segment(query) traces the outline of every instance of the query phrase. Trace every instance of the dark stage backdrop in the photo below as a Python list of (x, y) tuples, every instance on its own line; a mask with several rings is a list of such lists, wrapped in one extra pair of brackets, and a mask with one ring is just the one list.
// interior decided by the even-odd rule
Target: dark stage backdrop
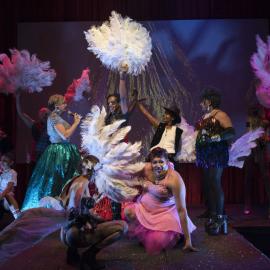
[[(130, 99), (134, 88), (138, 89), (140, 98), (146, 96), (149, 109), (159, 117), (162, 115), (162, 106), (175, 102), (181, 108), (183, 116), (193, 125), (200, 115), (199, 98), (203, 87), (210, 85), (220, 89), (223, 99), (222, 108), (230, 115), (239, 136), (244, 132), (246, 109), (248, 105), (256, 102), (253, 93), (253, 75), (250, 68), (249, 61), (251, 54), (256, 50), (255, 35), (260, 34), (264, 39), (267, 35), (269, 22), (263, 19), (240, 19), (238, 20), (191, 20), (145, 21), (141, 23), (150, 31), (153, 42), (153, 56), (145, 73), (137, 77), (128, 78), (127, 83)], [(57, 77), (53, 85), (39, 94), (22, 95), (22, 109), (35, 119), (39, 107), (45, 106), (50, 95), (56, 93), (64, 94), (67, 87), (74, 78), (78, 78), (83, 68), (90, 67), (90, 75), (93, 85), (90, 100), (85, 100), (77, 104), (70, 104), (70, 109), (85, 115), (93, 104), (103, 105), (107, 94), (116, 91), (119, 79), (118, 75), (105, 69), (101, 64), (87, 49), (87, 44), (83, 32), (93, 25), (101, 22), (50, 22), (45, 23), (20, 23), (17, 30), (18, 34), (18, 49), (28, 49), (31, 53), (36, 53), (41, 60), (49, 60), (57, 73)], [(179, 169), (184, 178), (187, 188), (187, 200), (189, 204), (197, 205), (202, 203), (201, 188), (201, 172), (192, 164), (182, 164)], [(236, 169), (226, 169), (223, 178), (226, 203), (243, 203), (243, 171)], [(133, 128), (130, 135), (131, 141), (143, 139), (144, 143), (143, 154), (147, 151), (148, 143), (153, 131), (139, 112), (135, 110), (131, 117), (130, 122)], [(25, 163), (27, 154), (30, 150), (30, 133), (19, 119), (17, 119), (17, 163)], [(21, 202), (30, 172), (29, 167), (17, 164), (21, 174), (17, 195)], [(262, 184), (258, 178), (252, 195), (254, 202), (265, 203), (265, 196)], [(74, 143), (79, 144), (79, 135), (77, 131), (73, 139)]]
[[(206, 86), (213, 86), (220, 90), (223, 99), (222, 107), (231, 117), (239, 137), (245, 130), (245, 118), (247, 106), (256, 102), (253, 92), (253, 76), (249, 62), (251, 54), (256, 50), (255, 35), (259, 34), (262, 38), (266, 38), (268, 31), (268, 20), (260, 19), (216, 20), (180, 20), (158, 21), (145, 21), (141, 23), (149, 30), (153, 44), (153, 56), (145, 72), (139, 76), (129, 78), (127, 82), (130, 98), (134, 88), (138, 88), (139, 98), (147, 98), (146, 104), (155, 115), (161, 118), (163, 111), (162, 106), (169, 105), (175, 102), (181, 109), (183, 115), (193, 126), (201, 114), (199, 103), (199, 99), (202, 89)], [(19, 23), (18, 28), (18, 49), (28, 49), (31, 53), (36, 53), (41, 60), (49, 60), (58, 74), (53, 85), (39, 94), (26, 94), (22, 96), (22, 109), (35, 119), (39, 107), (46, 106), (48, 98), (51, 94), (57, 93), (64, 94), (68, 86), (74, 78), (78, 78), (85, 67), (90, 67), (90, 75), (93, 85), (90, 100), (85, 100), (76, 104), (70, 104), (70, 109), (85, 115), (93, 104), (104, 105), (106, 95), (117, 90), (119, 79), (118, 74), (108, 71), (87, 49), (87, 43), (82, 32), (88, 30), (91, 25), (101, 24), (99, 22), (57, 22), (53, 23)], [(133, 128), (129, 136), (131, 141), (140, 140), (144, 141), (143, 155), (147, 151), (149, 142), (153, 131), (140, 113), (135, 110), (130, 121)], [(17, 136), (17, 162), (24, 163), (28, 152), (30, 152), (30, 133), (18, 118), (17, 125), (18, 129)], [(73, 138), (73, 142), (79, 145), (79, 136), (78, 131)]]

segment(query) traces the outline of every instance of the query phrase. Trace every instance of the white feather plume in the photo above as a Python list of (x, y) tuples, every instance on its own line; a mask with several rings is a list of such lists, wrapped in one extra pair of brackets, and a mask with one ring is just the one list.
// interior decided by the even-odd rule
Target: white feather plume
[(112, 11), (109, 21), (104, 22), (100, 27), (93, 26), (89, 30), (84, 32), (88, 45), (88, 50), (94, 53), (107, 68), (114, 70), (118, 70), (121, 65), (126, 64), (128, 65), (128, 73), (135, 75), (137, 75), (144, 71), (147, 64), (150, 60), (152, 53), (152, 45), (149, 33), (142, 25), (134, 21), (128, 17), (124, 18), (119, 14), (114, 11)]
[(0, 92), (13, 93), (20, 89), (30, 92), (41, 92), (43, 89), (43, 87), (50, 86), (55, 78), (56, 74), (54, 70), (50, 68), (50, 61), (43, 62), (38, 59), (35, 54), (31, 56), (29, 52), (26, 50), (19, 51), (15, 49), (10, 50), (11, 54), (11, 59), (5, 54), (0, 54), (0, 60), (3, 64), (0, 64)]
[(251, 154), (251, 150), (257, 146), (256, 141), (259, 138), (264, 134), (264, 130), (263, 128), (259, 128), (254, 130), (253, 130), (246, 133), (234, 142), (231, 146), (229, 150), (229, 166), (233, 166), (235, 167), (242, 168), (244, 164), (244, 158), (250, 155)]
[(195, 149), (195, 145), (197, 133), (194, 131), (194, 127), (188, 124), (185, 118), (181, 116), (181, 122), (178, 126), (181, 130), (182, 128), (183, 132), (181, 136), (181, 151), (176, 154), (175, 160), (181, 162), (193, 162), (196, 160)]
[(89, 93), (91, 89), (91, 85), (89, 77), (89, 68), (87, 68), (83, 70), (80, 78), (78, 79), (73, 80), (73, 82), (69, 86), (65, 95), (65, 99), (68, 101), (73, 100), (77, 102), (83, 99), (83, 93)]
[(99, 163), (94, 167), (95, 173), (95, 181), (98, 191), (105, 194), (113, 200), (118, 201), (123, 201), (130, 200), (138, 194), (138, 190), (133, 186), (138, 183), (133, 179), (136, 179), (136, 174), (142, 170), (145, 164), (137, 161), (140, 154), (141, 142), (137, 142), (133, 144), (124, 142), (122, 141), (130, 130), (130, 126), (120, 128), (121, 124), (126, 120), (119, 120), (109, 125), (105, 125), (106, 112), (104, 106), (101, 111), (98, 106), (93, 106), (90, 113), (86, 117), (81, 124), (82, 148), (87, 154), (96, 156), (99, 160)]

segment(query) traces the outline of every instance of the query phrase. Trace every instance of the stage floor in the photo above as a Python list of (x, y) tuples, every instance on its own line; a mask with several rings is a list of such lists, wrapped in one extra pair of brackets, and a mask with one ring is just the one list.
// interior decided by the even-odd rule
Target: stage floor
[[(181, 250), (181, 244), (171, 250), (155, 256), (146, 254), (143, 247), (139, 245), (137, 241), (124, 239), (103, 250), (99, 253), (98, 258), (105, 266), (105, 269), (118, 270), (170, 270), (181, 269), (185, 270), (206, 269), (231, 269), (229, 270), (238, 269), (252, 269), (265, 270), (270, 269), (270, 259), (257, 249), (240, 234), (235, 229), (252, 227), (270, 228), (270, 221), (264, 218), (264, 209), (257, 208), (248, 216), (242, 216), (242, 206), (235, 205), (233, 206), (227, 206), (226, 210), (230, 218), (229, 234), (226, 236), (208, 236), (204, 231), (204, 220), (195, 218), (203, 210), (200, 208), (194, 208), (190, 209), (190, 215), (197, 227), (197, 230), (192, 235), (194, 245), (199, 248), (199, 252), (190, 253), (186, 253)], [(48, 269), (52, 270), (56, 269), (60, 270), (76, 269), (76, 267), (71, 267), (65, 263), (65, 248), (59, 240), (59, 232), (55, 232), (34, 246), (24, 251), (2, 264), (0, 269), (18, 269), (22, 270), (35, 269), (43, 270)]]

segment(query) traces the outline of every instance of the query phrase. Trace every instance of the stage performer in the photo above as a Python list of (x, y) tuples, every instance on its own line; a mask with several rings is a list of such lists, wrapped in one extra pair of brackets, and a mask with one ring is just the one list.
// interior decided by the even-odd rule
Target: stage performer
[(224, 194), (222, 189), (221, 180), (223, 169), (228, 166), (229, 156), (229, 147), (228, 143), (230, 139), (232, 139), (235, 133), (230, 118), (226, 113), (219, 109), (221, 101), (220, 95), (214, 88), (206, 88), (201, 98), (201, 102), (200, 104), (204, 113), (205, 113), (201, 119), (197, 124), (196, 129), (198, 133), (196, 140), (196, 162), (197, 166), (203, 168), (203, 192), (207, 207), (207, 211), (201, 217), (210, 217), (206, 224), (206, 231), (211, 235), (215, 235), (221, 233), (227, 234), (227, 220), (225, 215), (223, 215), (224, 211)]
[[(128, 65), (124, 65), (120, 67), (119, 72), (120, 76), (119, 89), (119, 94), (117, 93), (111, 94), (107, 96), (107, 99), (108, 113), (105, 120), (105, 124), (108, 125), (112, 124), (114, 121), (123, 119), (126, 120), (121, 126), (127, 126), (128, 124), (128, 101), (126, 85), (126, 73), (128, 69)], [(113, 215), (113, 219), (116, 220), (121, 219), (121, 207), (122, 209), (121, 203), (111, 201), (112, 211)], [(127, 138), (124, 139), (127, 140)]]
[[(68, 221), (67, 225), (61, 228), (61, 241), (68, 246), (67, 253), (67, 263), (73, 265), (80, 263), (80, 269), (100, 269), (96, 261), (96, 254), (102, 249), (120, 239), (127, 231), (128, 226), (125, 221), (108, 221), (108, 213), (106, 213), (105, 209), (101, 210), (99, 206), (104, 205), (104, 198), (100, 198), (98, 194), (89, 194), (88, 183), (94, 184), (93, 169), (94, 165), (99, 161), (93, 156), (84, 156), (82, 162), (82, 174), (72, 179), (65, 187), (60, 196), (62, 203), (69, 212)], [(89, 248), (82, 253), (81, 260), (78, 250), (80, 248)]]
[(11, 211), (12, 215), (16, 219), (20, 216), (20, 212), (19, 207), (14, 195), (14, 190), (17, 185), (17, 172), (13, 169), (12, 168), (13, 163), (14, 165), (14, 160), (11, 153), (7, 153), (3, 155), (2, 154), (0, 165), (1, 169), (0, 178), (0, 202), (1, 206), (0, 213), (0, 217), (2, 216), (4, 208)]
[(40, 199), (45, 196), (54, 196), (58, 195), (66, 182), (77, 174), (78, 174), (78, 167), (80, 160), (80, 156), (76, 146), (70, 143), (69, 144), (69, 139), (77, 128), (81, 120), (81, 116), (75, 113), (74, 116), (74, 121), (71, 126), (60, 116), (67, 106), (63, 95), (54, 95), (49, 98), (48, 106), (51, 111), (51, 113), (48, 118), (47, 125), (47, 130), (51, 144), (47, 148), (40, 158), (35, 168), (29, 183), (23, 205), (23, 210), (30, 208), (37, 207)]
[(137, 103), (139, 109), (143, 114), (146, 118), (156, 130), (151, 143), (151, 150), (157, 147), (163, 148), (167, 150), (170, 162), (176, 163), (174, 159), (176, 155), (180, 150), (181, 146), (181, 136), (183, 131), (176, 125), (181, 123), (180, 110), (175, 106), (171, 106), (171, 108), (164, 107), (164, 113), (162, 121), (159, 120), (150, 113), (142, 103), (141, 101)]
[(21, 92), (17, 90), (16, 95), (16, 107), (18, 115), (28, 128), (31, 129), (32, 141), (30, 157), (30, 161), (35, 164), (41, 155), (45, 150), (50, 143), (49, 137), (47, 133), (47, 120), (48, 116), (50, 113), (49, 109), (45, 107), (40, 108), (38, 114), (38, 120), (36, 121), (33, 119), (28, 115), (21, 110), (20, 98)]
[(247, 130), (251, 131), (261, 127), (265, 130), (264, 134), (257, 140), (257, 147), (252, 149), (251, 155), (247, 157), (244, 164), (245, 176), (245, 205), (244, 214), (250, 214), (251, 208), (251, 185), (253, 181), (254, 175), (254, 165), (257, 165), (265, 187), (265, 191), (268, 199), (268, 217), (270, 220), (270, 186), (269, 163), (269, 131), (270, 123), (268, 119), (267, 121), (265, 110), (260, 106), (253, 106), (248, 109)]
[(185, 197), (186, 193), (185, 185), (180, 175), (175, 170), (171, 168), (167, 151), (161, 148), (154, 148), (149, 154), (150, 163), (145, 164), (144, 173), (145, 179), (142, 183), (143, 191), (142, 195), (138, 198), (136, 203), (131, 204), (125, 208), (125, 215), (129, 223), (131, 236), (136, 236), (145, 247), (147, 252), (154, 254), (158, 253), (165, 249), (171, 248), (176, 245), (181, 236), (184, 235), (184, 250), (196, 251), (197, 249), (193, 247), (190, 233), (196, 228), (189, 218), (187, 213)]

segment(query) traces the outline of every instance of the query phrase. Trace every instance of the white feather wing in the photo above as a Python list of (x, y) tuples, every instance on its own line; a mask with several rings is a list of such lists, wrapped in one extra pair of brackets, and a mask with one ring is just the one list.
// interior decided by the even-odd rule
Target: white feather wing
[(126, 143), (122, 141), (130, 130), (129, 126), (120, 129), (120, 127), (124, 120), (117, 121), (110, 125), (106, 126), (105, 121), (106, 113), (104, 107), (101, 111), (98, 106), (93, 106), (90, 113), (87, 116), (82, 122), (81, 126), (82, 144), (82, 149), (89, 154), (95, 156), (99, 159), (99, 163), (95, 167), (95, 177), (96, 185), (100, 193), (103, 193), (115, 201), (124, 201), (133, 199), (138, 193), (137, 189), (133, 187), (134, 180), (137, 174), (143, 170), (144, 163), (138, 161), (140, 154), (141, 142), (131, 143)]
[(183, 130), (183, 132), (181, 138), (181, 148), (180, 152), (176, 155), (175, 159), (180, 162), (194, 162), (196, 158), (195, 153), (195, 145), (197, 133), (194, 131), (194, 127), (188, 124), (184, 117), (181, 117), (181, 121), (180, 125), (178, 125), (179, 128)]
[(264, 128), (259, 128), (255, 130), (247, 132), (247, 133), (242, 136), (232, 144), (229, 150), (229, 166), (233, 166), (235, 167), (242, 168), (244, 164), (244, 158), (250, 155), (251, 154), (251, 150), (257, 146), (256, 141), (256, 140), (262, 136), (264, 132)]

